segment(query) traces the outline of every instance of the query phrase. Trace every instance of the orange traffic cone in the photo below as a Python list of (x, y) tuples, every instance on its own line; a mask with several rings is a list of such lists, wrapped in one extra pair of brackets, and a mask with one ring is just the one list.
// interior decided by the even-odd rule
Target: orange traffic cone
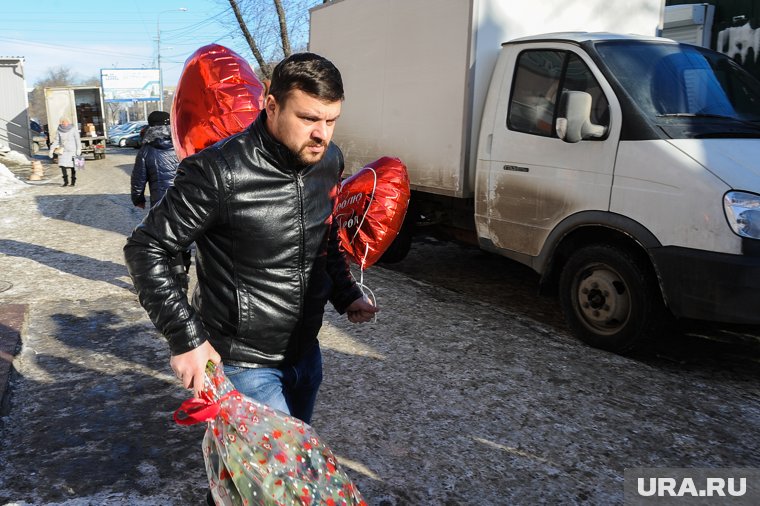
[(32, 163), (32, 170), (30, 175), (28, 179), (31, 181), (37, 181), (41, 180), (44, 176), (44, 170), (42, 165), (39, 160), (34, 160)]

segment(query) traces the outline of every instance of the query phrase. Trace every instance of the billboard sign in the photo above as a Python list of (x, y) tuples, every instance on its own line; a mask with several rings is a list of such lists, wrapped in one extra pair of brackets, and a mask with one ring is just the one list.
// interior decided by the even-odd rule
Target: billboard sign
[(160, 101), (160, 71), (156, 68), (112, 68), (110, 69), (101, 69), (101, 81), (104, 99), (107, 102)]

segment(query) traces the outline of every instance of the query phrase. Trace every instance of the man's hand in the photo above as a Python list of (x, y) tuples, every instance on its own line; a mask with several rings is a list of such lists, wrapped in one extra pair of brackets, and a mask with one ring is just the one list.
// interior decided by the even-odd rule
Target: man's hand
[(190, 351), (171, 357), (170, 364), (172, 369), (180, 380), (185, 388), (192, 389), (196, 398), (200, 398), (200, 392), (203, 390), (205, 369), (206, 365), (209, 360), (218, 365), (221, 361), (221, 357), (209, 342), (205, 341), (202, 345)]
[(346, 309), (347, 316), (350, 322), (355, 323), (363, 323), (371, 321), (379, 310), (379, 309), (363, 297), (357, 299), (349, 305)]

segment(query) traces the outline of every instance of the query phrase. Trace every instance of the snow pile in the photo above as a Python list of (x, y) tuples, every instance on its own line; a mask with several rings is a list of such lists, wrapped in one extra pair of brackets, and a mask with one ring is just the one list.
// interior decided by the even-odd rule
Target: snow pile
[(32, 162), (23, 154), (13, 150), (10, 150), (5, 152), (0, 153), (0, 161), (14, 164), (19, 165), (28, 165)]
[(12, 195), (20, 188), (27, 186), (24, 182), (20, 180), (4, 165), (0, 162), (0, 197)]

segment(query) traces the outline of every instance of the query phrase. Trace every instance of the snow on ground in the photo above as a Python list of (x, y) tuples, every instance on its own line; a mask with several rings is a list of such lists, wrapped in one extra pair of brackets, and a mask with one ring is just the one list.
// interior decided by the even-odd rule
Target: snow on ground
[(27, 184), (16, 177), (4, 164), (0, 163), (0, 197), (9, 196), (13, 194), (20, 189), (27, 186)]
[(19, 152), (11, 150), (0, 152), (0, 162), (5, 162), (13, 164), (22, 165), (28, 165), (32, 162), (25, 155)]

